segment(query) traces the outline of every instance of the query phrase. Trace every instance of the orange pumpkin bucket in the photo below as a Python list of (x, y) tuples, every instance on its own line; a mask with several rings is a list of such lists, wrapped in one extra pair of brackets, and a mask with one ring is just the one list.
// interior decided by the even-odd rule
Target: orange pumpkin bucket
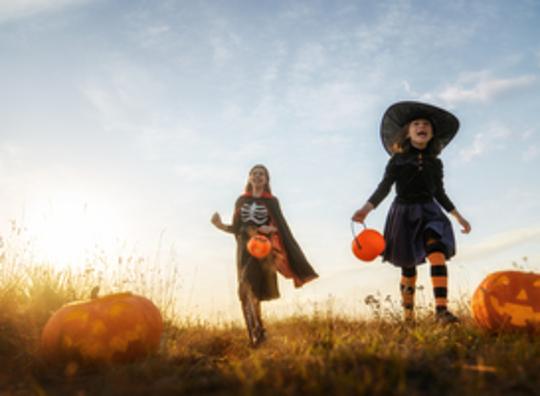
[(247, 249), (250, 254), (254, 257), (258, 259), (262, 259), (268, 256), (272, 249), (272, 245), (269, 239), (265, 236), (260, 234), (255, 234), (257, 235), (252, 236), (247, 243)]
[(363, 222), (364, 230), (357, 235), (355, 233), (354, 226), (354, 222), (351, 222), (351, 229), (353, 234), (352, 249), (353, 254), (360, 260), (368, 262), (372, 261), (384, 251), (386, 244), (383, 236), (377, 230), (368, 228), (367, 228)]

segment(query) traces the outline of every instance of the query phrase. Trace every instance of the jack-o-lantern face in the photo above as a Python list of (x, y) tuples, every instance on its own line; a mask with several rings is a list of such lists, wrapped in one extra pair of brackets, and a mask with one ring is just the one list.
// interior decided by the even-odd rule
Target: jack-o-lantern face
[(41, 340), (41, 349), (45, 357), (51, 360), (79, 360), (93, 362), (109, 362), (132, 361), (158, 349), (163, 328), (162, 316), (156, 306), (148, 299), (127, 292), (109, 295), (86, 301), (75, 302), (64, 306), (54, 313), (48, 321), (43, 330)]
[(507, 329), (540, 328), (540, 275), (538, 274), (515, 271), (501, 271), (489, 275), (479, 286), (473, 296), (472, 303), (472, 313), (477, 323), (482, 327), (490, 330)]

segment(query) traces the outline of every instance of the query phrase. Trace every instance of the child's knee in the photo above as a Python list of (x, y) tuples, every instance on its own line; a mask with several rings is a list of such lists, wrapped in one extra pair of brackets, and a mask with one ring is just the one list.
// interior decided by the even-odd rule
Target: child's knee
[(433, 232), (428, 231), (424, 236), (424, 240), (425, 250), (427, 254), (428, 255), (432, 253), (438, 252), (442, 253), (446, 255), (446, 246), (441, 241), (438, 235), (437, 235)]
[(416, 267), (402, 267), (401, 271), (403, 277), (410, 278), (414, 277), (417, 275), (417, 271)]

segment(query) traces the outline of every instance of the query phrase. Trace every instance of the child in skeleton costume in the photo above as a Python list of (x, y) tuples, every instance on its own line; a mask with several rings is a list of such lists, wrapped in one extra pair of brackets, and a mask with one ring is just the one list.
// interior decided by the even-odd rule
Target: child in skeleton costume
[(457, 133), (459, 122), (455, 116), (444, 110), (428, 104), (408, 101), (394, 104), (384, 114), (380, 132), (384, 148), (391, 155), (382, 180), (375, 191), (361, 209), (354, 213), (352, 221), (363, 222), (371, 210), (377, 207), (390, 191), (395, 182), (397, 195), (388, 212), (384, 232), (386, 247), (383, 253), (383, 261), (388, 261), (401, 268), (402, 274), (400, 284), (405, 320), (414, 320), (414, 296), (417, 273), (416, 266), (428, 260), (431, 265), (430, 270), (435, 300), (437, 320), (445, 324), (459, 321), (447, 308), (447, 283), (448, 279), (446, 263), (455, 253), (455, 240), (451, 223), (440, 207), (453, 215), (462, 228), (462, 233), (469, 233), (471, 228), (467, 220), (463, 218), (445, 192), (443, 184), (443, 167), (438, 155)]
[[(235, 235), (237, 243), (237, 259), (238, 293), (251, 344), (257, 346), (266, 339), (266, 333), (261, 316), (260, 302), (279, 298), (276, 270), (286, 277), (293, 279), (295, 287), (300, 287), (318, 276), (307, 260), (298, 244), (294, 238), (282, 213), (277, 198), (271, 194), (268, 169), (261, 165), (256, 165), (251, 169), (245, 191), (236, 201), (232, 223), (229, 225), (223, 224), (218, 213), (213, 214), (211, 222), (218, 228)], [(258, 259), (250, 255), (246, 246), (251, 236), (257, 234), (264, 234), (272, 241), (272, 251), (266, 258)]]

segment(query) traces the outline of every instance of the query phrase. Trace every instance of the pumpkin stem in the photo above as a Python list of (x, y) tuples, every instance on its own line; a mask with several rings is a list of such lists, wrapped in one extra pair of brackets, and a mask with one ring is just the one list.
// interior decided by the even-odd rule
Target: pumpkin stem
[(99, 286), (95, 286), (91, 291), (90, 295), (91, 299), (95, 299), (99, 297), (98, 296), (100, 288)]

